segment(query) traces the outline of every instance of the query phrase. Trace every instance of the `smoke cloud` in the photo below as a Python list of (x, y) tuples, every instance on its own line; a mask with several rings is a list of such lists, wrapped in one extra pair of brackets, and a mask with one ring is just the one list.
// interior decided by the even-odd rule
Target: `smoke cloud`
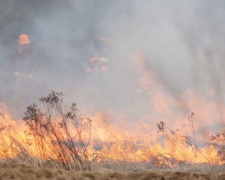
[[(47, 94), (52, 90), (63, 92), (66, 96), (66, 102), (76, 102), (79, 109), (88, 114), (103, 113), (115, 120), (116, 114), (122, 114), (132, 122), (142, 120), (154, 124), (161, 120), (171, 122), (177, 120), (180, 124), (190, 112), (194, 112), (201, 122), (211, 126), (213, 122), (223, 122), (224, 102), (224, 62), (224, 22), (224, 5), (222, 1), (213, 2), (209, 0), (187, 1), (168, 1), (150, 0), (137, 1), (133, 0), (125, 1), (115, 0), (111, 1), (95, 0), (84, 1), (80, 0), (29, 1), (21, 0), (1, 1), (0, 14), (1, 33), (0, 42), (0, 76), (1, 90), (0, 101), (6, 103), (9, 108), (13, 110), (15, 114), (21, 116), (27, 105), (36, 102), (38, 98)], [(32, 47), (38, 56), (38, 64), (31, 79), (20, 78), (9, 70), (8, 66), (13, 66), (11, 55), (18, 47), (18, 36), (23, 33), (28, 34), (32, 43)], [(94, 62), (90, 60), (94, 58), (100, 60)]]

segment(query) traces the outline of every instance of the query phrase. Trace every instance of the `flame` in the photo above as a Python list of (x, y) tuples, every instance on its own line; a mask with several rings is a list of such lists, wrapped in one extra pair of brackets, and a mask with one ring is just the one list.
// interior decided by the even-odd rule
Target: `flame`
[[(179, 162), (184, 162), (188, 164), (199, 164), (203, 163), (223, 165), (224, 161), (218, 153), (217, 149), (212, 145), (199, 148), (195, 148), (193, 144), (186, 144), (186, 139), (182, 134), (177, 132), (174, 134), (150, 134), (150, 131), (147, 131), (147, 125), (143, 125), (143, 127), (137, 125), (136, 128), (129, 131), (122, 129), (115, 125), (109, 124), (108, 123), (107, 128), (101, 128), (97, 130), (99, 128), (99, 124), (95, 126), (97, 134), (95, 137), (96, 138), (94, 142), (97, 147), (93, 147), (96, 149), (100, 149), (95, 153), (99, 152), (100, 161), (105, 159), (111, 159), (130, 162), (155, 161), (157, 166), (175, 166), (179, 165)], [(101, 121), (102, 117), (97, 114), (93, 122)], [(162, 137), (165, 139), (160, 139)]]
[[(137, 121), (133, 122), (126, 115), (112, 111), (109, 114), (100, 112), (93, 115), (91, 140), (88, 151), (90, 161), (96, 160), (100, 162), (110, 160), (133, 162), (152, 162), (156, 166), (170, 166), (168, 167), (177, 166), (181, 163), (190, 164), (200, 164), (205, 163), (215, 165), (221, 165), (225, 163), (224, 154), (219, 152), (217, 147), (207, 139), (208, 141), (204, 140), (205, 136), (204, 133), (209, 137), (212, 133), (208, 132), (203, 132), (203, 137), (199, 137), (200, 135), (194, 134), (201, 128), (221, 122), (221, 117), (218, 113), (218, 104), (213, 103), (210, 99), (205, 97), (213, 96), (214, 93), (210, 90), (206, 91), (205, 95), (201, 94), (194, 90), (188, 90), (181, 95), (180, 99), (176, 99), (165, 92), (164, 87), (155, 76), (152, 70), (147, 68), (144, 56), (142, 52), (138, 52), (133, 59), (136, 64), (134, 72), (137, 73), (139, 86), (135, 91), (139, 94), (146, 93), (152, 110), (150, 114), (143, 114), (142, 118)], [(9, 158), (11, 159), (19, 157), (24, 153), (35, 158), (47, 160), (51, 159), (60, 160), (58, 153), (52, 153), (58, 151), (50, 139), (46, 138), (44, 143), (40, 147), (36, 147), (34, 137), (30, 135), (28, 127), (23, 120), (13, 120), (4, 103), (0, 103), (0, 131), (1, 135), (0, 144), (0, 158)], [(194, 110), (196, 114), (191, 113), (188, 117), (182, 113), (183, 109)], [(92, 63), (100, 61), (107, 62), (106, 60), (99, 58), (93, 58), (89, 61)], [(225, 112), (225, 107), (220, 103), (220, 111)], [(223, 135), (217, 137), (223, 145)], [(203, 144), (197, 142), (204, 139)], [(157, 132), (157, 122), (158, 124), (159, 132)], [(181, 99), (185, 99), (185, 105)], [(65, 160), (69, 161), (70, 157)], [(57, 119), (54, 121), (57, 123)]]
[[(193, 143), (187, 143), (187, 140), (183, 133), (178, 131), (174, 132), (169, 130), (159, 133), (152, 131), (152, 127), (148, 124), (134, 124), (131, 129), (123, 127), (129, 127), (126, 123), (122, 124), (118, 122), (111, 122), (110, 117), (102, 113), (97, 113), (93, 118), (93, 122), (92, 139), (88, 150), (90, 155), (89, 159), (91, 160), (96, 157), (97, 161), (115, 160), (133, 162), (144, 162), (142, 161), (153, 162), (157, 166), (178, 166), (181, 161), (188, 164), (200, 164), (204, 163), (216, 165), (221, 165), (225, 163), (215, 146), (211, 145), (196, 148)], [(59, 157), (52, 153), (52, 149), (54, 149), (54, 146), (47, 138), (45, 144), (41, 147), (35, 147), (33, 136), (29, 135), (27, 127), (23, 120), (13, 120), (7, 110), (6, 106), (2, 103), (0, 104), (1, 110), (0, 123), (1, 127), (0, 131), (1, 135), (0, 146), (0, 158), (16, 158), (21, 156), (21, 152), (26, 153), (37, 158), (41, 158), (46, 160), (51, 159), (57, 160)], [(37, 151), (37, 148), (42, 148), (44, 154), (40, 154), (40, 151)]]

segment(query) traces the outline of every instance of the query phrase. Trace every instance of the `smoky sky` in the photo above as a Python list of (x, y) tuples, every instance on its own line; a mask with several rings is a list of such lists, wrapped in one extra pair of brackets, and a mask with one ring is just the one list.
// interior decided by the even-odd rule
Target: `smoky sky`
[[(137, 94), (136, 90), (141, 88), (133, 66), (133, 55), (141, 50), (145, 55), (146, 65), (146, 71), (153, 71), (158, 82), (164, 85), (165, 91), (179, 101), (185, 101), (178, 96), (185, 90), (191, 88), (200, 91), (210, 87), (217, 92), (214, 98), (223, 102), (224, 52), (224, 32), (225, 26), (224, 21), (225, 15), (224, 10), (225, 6), (224, 1), (197, 0), (187, 1), (144, 0), (140, 1), (130, 0), (121, 1), (117, 0), (108, 1), (104, 0), (47, 0), (28, 0), (1, 0), (0, 11), (0, 29), (1, 85), (1, 94), (0, 101), (4, 102), (21, 113), (27, 105), (37, 101), (38, 97), (48, 94), (51, 90), (64, 92), (68, 102), (77, 102), (78, 108), (83, 109), (89, 113), (115, 111), (127, 114), (135, 119), (147, 112), (151, 112), (151, 105), (146, 94)], [(31, 40), (33, 49), (37, 52), (40, 63), (37, 69), (35, 87), (19, 87), (21, 84), (12, 84), (9, 73), (5, 67), (10, 60), (11, 55), (18, 47), (18, 36), (23, 33), (27, 33)], [(108, 71), (91, 74), (86, 74), (85, 69), (91, 66), (90, 61), (91, 57), (104, 57), (108, 59)], [(95, 41), (101, 37), (106, 37), (114, 34), (114, 48), (96, 48)]]

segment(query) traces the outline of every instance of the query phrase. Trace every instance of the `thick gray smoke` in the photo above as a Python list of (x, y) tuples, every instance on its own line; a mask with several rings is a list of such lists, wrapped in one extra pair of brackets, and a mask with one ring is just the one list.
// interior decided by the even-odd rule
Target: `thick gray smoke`
[[(51, 90), (63, 92), (66, 96), (67, 101), (74, 101), (78, 104), (78, 108), (90, 113), (103, 112), (107, 113), (113, 111), (126, 114), (132, 119), (137, 119), (152, 112), (151, 101), (148, 96), (148, 92), (141, 87), (140, 79), (142, 73), (153, 72), (157, 82), (163, 86), (166, 93), (174, 98), (177, 102), (182, 104), (181, 111), (185, 113), (195, 111), (185, 106), (186, 100), (180, 95), (188, 89), (194, 89), (201, 93), (206, 89), (215, 91), (214, 102), (223, 103), (224, 53), (224, 21), (225, 15), (224, 10), (225, 6), (223, 1), (197, 0), (178, 1), (144, 0), (140, 1), (130, 0), (125, 1), (115, 0), (110, 1), (102, 0), (52, 0), (48, 1), (42, 0), (32, 0), (28, 1), (22, 0), (1, 0), (0, 13), (0, 27), (1, 87), (0, 100), (19, 113), (23, 112), (26, 106), (37, 101), (38, 97), (48, 94)], [(33, 48), (38, 55), (39, 63), (35, 71), (32, 88), (29, 83), (22, 85), (11, 78), (15, 79), (15, 75), (10, 74), (7, 67), (11, 59), (11, 53), (17, 49), (17, 42), (18, 36), (23, 33), (29, 34)], [(94, 57), (102, 57), (108, 60), (105, 64), (107, 70), (88, 73), (87, 68), (93, 70), (93, 65), (89, 60)], [(134, 62), (134, 56), (139, 52), (143, 53), (145, 61), (144, 69), (138, 70)], [(109, 46), (104, 40), (109, 38), (114, 44)]]

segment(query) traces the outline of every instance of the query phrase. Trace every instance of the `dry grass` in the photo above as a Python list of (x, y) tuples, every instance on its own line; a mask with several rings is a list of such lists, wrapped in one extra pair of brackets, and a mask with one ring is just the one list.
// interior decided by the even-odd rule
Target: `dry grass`
[[(27, 164), (36, 165), (40, 167), (55, 168), (60, 168), (68, 170), (83, 171), (91, 170), (91, 161), (89, 160), (88, 149), (91, 133), (91, 120), (80, 114), (78, 114), (75, 103), (68, 107), (63, 104), (63, 93), (55, 93), (53, 90), (47, 97), (43, 97), (39, 99), (43, 104), (44, 110), (39, 109), (35, 104), (27, 107), (24, 120), (29, 130), (26, 137), (21, 137), (13, 127), (14, 126), (8, 126), (2, 125), (1, 129), (2, 139), (0, 140), (1, 150), (1, 156), (11, 161), (19, 161)], [(2, 117), (4, 119), (3, 114)]]
[(0, 179), (4, 180), (13, 179), (33, 179), (33, 180), (37, 179), (42, 180), (46, 179), (69, 180), (97, 180), (95, 179), (102, 180), (106, 179), (111, 180), (122, 180), (120, 179), (129, 180), (142, 180), (146, 179), (163, 180), (178, 180), (182, 179), (185, 180), (192, 179), (190, 180), (199, 179), (204, 179), (221, 180), (225, 179), (225, 174), (219, 173), (201, 173), (191, 172), (169, 171), (165, 171), (153, 170), (146, 172), (127, 173), (111, 172), (77, 172), (61, 170), (54, 169), (52, 170), (46, 169), (30, 166), (12, 163), (2, 163), (0, 166)]

